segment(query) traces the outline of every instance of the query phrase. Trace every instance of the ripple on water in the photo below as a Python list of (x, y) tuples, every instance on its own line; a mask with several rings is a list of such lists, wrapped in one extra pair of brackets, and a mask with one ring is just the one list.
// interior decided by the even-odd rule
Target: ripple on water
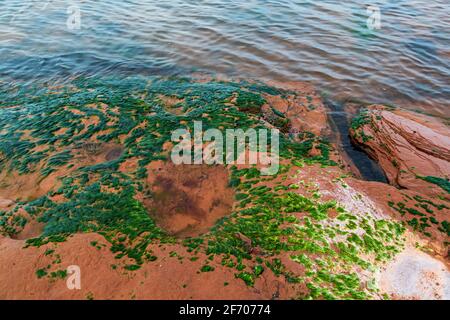
[[(310, 81), (333, 97), (349, 96), (374, 102), (396, 104), (450, 117), (450, 64), (449, 7), (446, 0), (429, 1), (425, 0), (401, 1), (351, 1), (337, 3), (329, 1), (226, 0), (210, 1), (169, 1), (144, 3), (132, 0), (86, 1), (81, 3), (81, 30), (69, 30), (66, 25), (68, 2), (37, 3), (18, 0), (3, 0), (0, 16), (0, 76), (27, 79), (69, 78), (77, 74), (99, 75), (122, 74), (187, 74), (197, 71), (264, 80), (288, 81)], [(382, 27), (374, 31), (368, 30), (366, 6), (370, 4), (380, 6)]]

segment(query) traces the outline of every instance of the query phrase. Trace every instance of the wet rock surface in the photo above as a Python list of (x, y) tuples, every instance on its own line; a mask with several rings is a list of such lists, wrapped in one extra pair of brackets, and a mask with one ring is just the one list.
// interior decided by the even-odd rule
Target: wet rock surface
[[(445, 128), (431, 121), (419, 126), (415, 114), (406, 115), (378, 106), (364, 115), (353, 129), (355, 140), (374, 149), (371, 154), (390, 174), (393, 185), (359, 179), (344, 166), (343, 156), (327, 138), (331, 132), (322, 100), (310, 86), (299, 83), (275, 84), (154, 78), (145, 80), (78, 82), (73, 87), (37, 95), (30, 100), (24, 97), (9, 104), (22, 107), (0, 109), (0, 256), (0, 298), (59, 299), (309, 299), (443, 299), (448, 297), (448, 242), (450, 205), (441, 185), (414, 178), (432, 188), (424, 189), (399, 176), (401, 171), (382, 165), (384, 157), (404, 163), (410, 175), (428, 175), (446, 180), (448, 149)], [(172, 146), (170, 136), (173, 128), (188, 128), (191, 122), (202, 118), (208, 127), (245, 129), (260, 126), (281, 130), (280, 171), (274, 176), (261, 175), (261, 165), (176, 166), (168, 159)], [(79, 265), (83, 275), (82, 290), (68, 290), (65, 282), (69, 265)], [(376, 146), (389, 137), (389, 152)], [(421, 158), (419, 169), (411, 169), (413, 157)], [(386, 124), (378, 128), (374, 122), (381, 118)], [(436, 148), (425, 145), (433, 142)]]

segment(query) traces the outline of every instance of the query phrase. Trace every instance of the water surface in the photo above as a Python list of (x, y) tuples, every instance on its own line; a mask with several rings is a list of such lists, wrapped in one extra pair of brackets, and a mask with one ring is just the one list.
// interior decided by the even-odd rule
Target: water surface
[[(0, 78), (1, 82), (22, 81), (60, 81), (80, 74), (92, 76), (137, 74), (189, 75), (195, 71), (244, 78), (284, 81), (298, 80), (311, 82), (332, 99), (354, 98), (366, 101), (392, 104), (450, 117), (450, 8), (448, 0), (376, 1), (352, 0), (348, 1), (202, 0), (167, 0), (155, 1), (109, 0), (62, 1), (0, 0)], [(381, 30), (369, 30), (367, 23), (368, 15), (366, 11), (368, 5), (377, 5), (381, 11)], [(81, 28), (72, 30), (67, 27), (69, 5), (78, 5), (81, 15)]]

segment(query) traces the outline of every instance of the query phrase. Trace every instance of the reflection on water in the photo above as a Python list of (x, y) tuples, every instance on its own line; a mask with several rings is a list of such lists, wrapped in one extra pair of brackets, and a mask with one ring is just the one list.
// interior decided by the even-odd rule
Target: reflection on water
[[(6, 80), (12, 78), (33, 81), (37, 79), (64, 79), (79, 74), (97, 75), (156, 74), (189, 74), (196, 71), (223, 74), (229, 76), (281, 81), (290, 80), (310, 81), (333, 98), (340, 99), (351, 97), (373, 102), (383, 102), (450, 116), (450, 7), (447, 0), (411, 0), (347, 1), (245, 0), (171, 0), (149, 1), (125, 0), (84, 1), (42, 0), (1, 0), (0, 8), (0, 79)], [(368, 4), (380, 6), (381, 12), (381, 30), (370, 31), (366, 26)], [(79, 5), (81, 12), (81, 30), (71, 30), (66, 27), (68, 5)]]

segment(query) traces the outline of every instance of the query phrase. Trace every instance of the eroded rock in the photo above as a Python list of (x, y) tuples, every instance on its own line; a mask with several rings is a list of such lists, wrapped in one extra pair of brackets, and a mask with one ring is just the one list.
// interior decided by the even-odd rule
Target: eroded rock
[(449, 199), (450, 189), (450, 129), (441, 119), (400, 109), (395, 109), (375, 104), (362, 112), (353, 122), (351, 130), (351, 136), (354, 142), (360, 146), (374, 159), (379, 162), (390, 183), (398, 187), (408, 189), (432, 196), (440, 196)]

